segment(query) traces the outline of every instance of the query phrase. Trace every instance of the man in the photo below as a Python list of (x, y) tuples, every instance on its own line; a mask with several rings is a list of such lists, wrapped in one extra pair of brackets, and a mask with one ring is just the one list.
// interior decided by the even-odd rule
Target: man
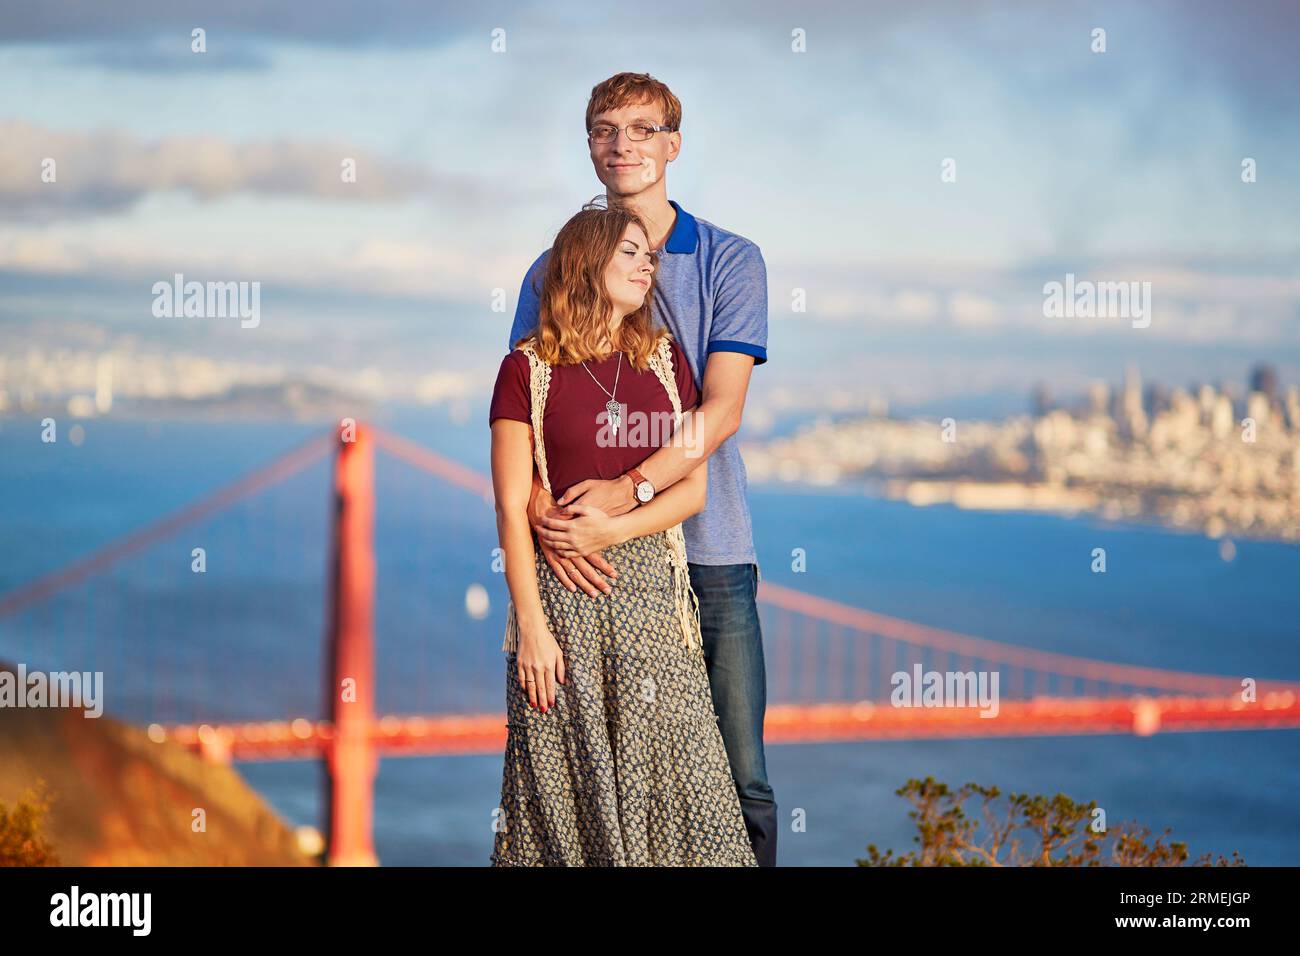
[[(614, 480), (584, 480), (566, 491), (558, 505), (580, 503), (618, 516), (651, 499), (708, 459), (708, 501), (705, 510), (683, 522), (692, 588), (699, 600), (703, 645), (713, 700), (751, 843), (760, 866), (775, 866), (777, 835), (776, 804), (767, 778), (763, 741), (766, 688), (761, 632), (755, 601), (759, 573), (746, 497), (746, 474), (735, 440), (753, 367), (766, 362), (767, 298), (765, 263), (756, 244), (694, 217), (666, 197), (666, 171), (681, 149), (681, 104), (668, 87), (646, 74), (619, 73), (593, 88), (586, 115), (590, 158), (609, 199), (634, 209), (648, 225), (650, 246), (658, 251), (656, 313), (682, 346), (703, 396), (697, 411), (701, 442), (665, 444), (636, 469)], [(559, 558), (542, 537), (572, 516), (558, 509), (536, 474), (529, 514), (545, 559), (565, 586), (594, 594), (611, 590), (605, 577), (615, 571), (598, 553), (574, 559)], [(537, 324), (539, 283), (548, 253), (543, 251), (525, 275), (508, 347), (530, 332)]]

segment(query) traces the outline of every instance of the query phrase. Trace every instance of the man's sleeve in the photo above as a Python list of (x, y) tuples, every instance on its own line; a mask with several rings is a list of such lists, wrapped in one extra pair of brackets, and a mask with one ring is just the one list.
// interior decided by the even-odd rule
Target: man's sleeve
[(539, 304), (539, 294), (545, 261), (549, 253), (549, 248), (539, 256), (528, 270), (521, 285), (515, 315), (506, 349), (513, 350), (515, 343), (535, 328), (538, 320)]
[(754, 356), (755, 366), (767, 362), (767, 333), (768, 319), (767, 280), (765, 263), (758, 247), (747, 240), (742, 240), (720, 253), (715, 282), (714, 309), (707, 352), (732, 351)]

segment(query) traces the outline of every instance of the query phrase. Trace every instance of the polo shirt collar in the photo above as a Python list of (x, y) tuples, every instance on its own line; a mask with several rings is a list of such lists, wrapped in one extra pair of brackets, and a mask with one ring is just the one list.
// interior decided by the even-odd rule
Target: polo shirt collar
[(696, 252), (698, 237), (698, 230), (695, 218), (685, 211), (674, 200), (668, 200), (677, 213), (673, 229), (664, 246), (664, 251), (671, 253), (683, 253), (692, 254)]

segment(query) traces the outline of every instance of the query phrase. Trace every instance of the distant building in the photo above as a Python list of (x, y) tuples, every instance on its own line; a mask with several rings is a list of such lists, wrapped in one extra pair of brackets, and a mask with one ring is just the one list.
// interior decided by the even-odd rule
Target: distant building
[(1088, 389), (1088, 403), (1087, 407), (1091, 415), (1099, 415), (1104, 416), (1109, 413), (1110, 395), (1110, 388), (1108, 383), (1102, 380), (1096, 380), (1091, 383)]
[(1278, 383), (1276, 371), (1272, 365), (1265, 363), (1258, 363), (1253, 368), (1250, 374), (1250, 391), (1264, 394), (1267, 398), (1270, 405), (1275, 404), (1278, 400)]
[(1040, 382), (1034, 386), (1031, 396), (1031, 409), (1034, 417), (1041, 418), (1054, 408), (1050, 387), (1046, 383)]
[(1140, 375), (1136, 363), (1131, 363), (1126, 367), (1116, 420), (1121, 425), (1121, 436), (1131, 440), (1141, 440), (1146, 436), (1148, 421), (1143, 405)]
[(1145, 388), (1144, 408), (1148, 416), (1152, 418), (1170, 408), (1170, 392), (1167, 386), (1161, 383), (1150, 383)]

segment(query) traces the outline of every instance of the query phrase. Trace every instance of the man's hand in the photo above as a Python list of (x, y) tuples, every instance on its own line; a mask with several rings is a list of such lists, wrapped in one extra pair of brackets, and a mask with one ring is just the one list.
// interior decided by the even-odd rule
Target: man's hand
[(558, 578), (569, 590), (576, 591), (580, 586), (584, 592), (593, 597), (602, 592), (609, 593), (611, 589), (607, 581), (601, 577), (602, 573), (611, 578), (617, 578), (617, 573), (598, 551), (582, 557), (563, 558), (542, 539), (540, 532), (545, 529), (544, 518), (561, 519), (572, 519), (575, 515), (557, 506), (551, 494), (538, 484), (528, 510), (529, 523), (537, 533), (538, 546), (544, 557)]
[(566, 509), (577, 516), (573, 518), (543, 517), (544, 528), (537, 531), (539, 539), (558, 552), (562, 559), (569, 559), (599, 552), (620, 542), (619, 531), (621, 523), (595, 508), (580, 504), (572, 504)]
[(579, 482), (567, 489), (558, 504), (566, 506), (575, 502), (598, 509), (608, 516), (613, 517), (627, 513), (637, 506), (633, 491), (633, 481), (625, 475), (611, 480), (590, 479)]

